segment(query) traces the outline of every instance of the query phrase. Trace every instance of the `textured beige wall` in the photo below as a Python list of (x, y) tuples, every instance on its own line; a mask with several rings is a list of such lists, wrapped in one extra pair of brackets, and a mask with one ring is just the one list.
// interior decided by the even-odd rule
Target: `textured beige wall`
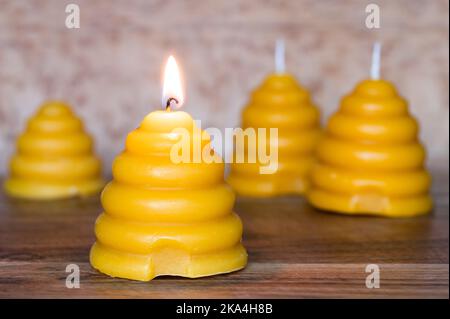
[[(449, 145), (449, 31), (448, 0), (415, 1), (411, 0), (372, 1), (379, 4), (382, 12), (381, 29), (376, 31), (366, 29), (364, 23), (366, 1), (349, 0), (321, 1), (274, 1), (240, 0), (193, 1), (155, 0), (112, 1), (100, 0), (46, 1), (0, 0), (0, 174), (5, 172), (7, 161), (14, 149), (14, 139), (24, 127), (26, 120), (41, 102), (50, 98), (64, 99), (73, 105), (76, 111), (84, 120), (89, 131), (95, 136), (97, 150), (105, 160), (105, 172), (109, 171), (112, 158), (122, 149), (126, 133), (136, 127), (145, 114), (159, 107), (161, 90), (161, 68), (168, 53), (174, 52), (183, 68), (187, 85), (187, 102), (185, 109), (206, 124), (223, 128), (239, 124), (239, 111), (246, 101), (249, 93), (273, 67), (273, 41), (281, 35), (287, 40), (287, 66), (312, 93), (318, 105), (322, 108), (324, 121), (337, 107), (340, 97), (368, 74), (371, 45), (376, 38), (383, 42), (382, 75), (397, 84), (399, 90), (410, 102), (411, 111), (421, 122), (421, 137), (430, 153), (430, 165), (448, 159)], [(72, 2), (81, 6), (81, 30), (65, 29), (65, 5)]]

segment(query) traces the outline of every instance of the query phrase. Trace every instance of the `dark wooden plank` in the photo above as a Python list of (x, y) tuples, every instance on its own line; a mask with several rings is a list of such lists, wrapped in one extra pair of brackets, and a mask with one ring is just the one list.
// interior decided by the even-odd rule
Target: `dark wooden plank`
[[(194, 280), (170, 277), (164, 277), (145, 283), (110, 278), (97, 272), (90, 267), (88, 260), (89, 249), (94, 240), (93, 227), (95, 219), (102, 210), (98, 198), (69, 200), (46, 203), (15, 200), (0, 195), (0, 298), (21, 297), (78, 297), (195, 298), (223, 297), (228, 298), (281, 297), (435, 297), (448, 298), (449, 231), (448, 172), (436, 172), (434, 181), (433, 194), (436, 206), (432, 215), (407, 219), (392, 219), (369, 217), (351, 217), (319, 212), (312, 208), (301, 197), (288, 197), (261, 200), (239, 199), (236, 204), (236, 210), (244, 221), (244, 243), (249, 253), (249, 264), (247, 268), (236, 273)], [(71, 263), (79, 264), (81, 271), (81, 289), (67, 289), (65, 285), (65, 266)], [(370, 263), (379, 264), (381, 272), (381, 288), (368, 290), (365, 285), (365, 266)]]

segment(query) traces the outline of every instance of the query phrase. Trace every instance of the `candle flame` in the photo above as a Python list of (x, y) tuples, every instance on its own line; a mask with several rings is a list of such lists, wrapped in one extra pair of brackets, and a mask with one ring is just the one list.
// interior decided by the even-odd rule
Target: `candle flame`
[(175, 58), (171, 55), (168, 59), (165, 67), (163, 87), (162, 102), (163, 107), (168, 108), (172, 106), (181, 107), (184, 102), (183, 89), (182, 91), (181, 77), (179, 69), (177, 64)]

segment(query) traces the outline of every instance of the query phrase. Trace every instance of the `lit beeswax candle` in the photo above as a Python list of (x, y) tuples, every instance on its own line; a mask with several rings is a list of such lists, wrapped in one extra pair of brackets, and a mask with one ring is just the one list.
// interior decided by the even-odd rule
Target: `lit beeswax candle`
[(415, 120), (409, 115), (406, 101), (400, 97), (392, 84), (379, 78), (379, 63), (380, 47), (376, 44), (374, 50), (372, 69), (372, 79), (361, 82), (352, 93), (342, 100), (339, 111), (330, 118), (326, 131), (326, 135), (319, 144), (317, 152), (318, 162), (312, 172), (312, 188), (308, 195), (311, 204), (321, 209), (350, 214), (369, 214), (396, 217), (413, 216), (429, 212), (432, 207), (432, 201), (428, 193), (430, 185), (430, 176), (424, 168), (425, 150), (417, 140), (418, 126)]
[[(166, 96), (168, 82), (178, 82), (176, 61), (171, 57), (166, 68), (165, 93), (168, 109), (164, 111), (155, 111), (146, 116), (139, 127), (128, 135), (124, 152), (115, 159), (113, 166), (113, 181), (106, 186), (101, 197), (104, 213), (97, 219), (95, 230), (97, 241), (91, 249), (90, 261), (93, 267), (110, 276), (143, 281), (148, 281), (159, 275), (173, 275), (193, 278), (231, 272), (245, 267), (247, 260), (247, 254), (241, 243), (242, 225), (240, 218), (232, 211), (235, 199), (232, 190), (224, 182), (224, 165), (219, 156), (213, 153), (215, 162), (209, 164), (203, 161), (187, 163), (174, 163), (170, 155), (175, 143), (187, 143), (192, 157), (194, 148), (189, 146), (200, 137), (203, 148), (210, 144), (209, 135), (195, 127), (192, 117), (183, 111), (170, 111), (171, 100), (181, 105), (182, 101), (181, 91)], [(186, 129), (191, 139), (184, 139), (177, 131), (181, 128)], [(180, 86), (172, 83), (175, 88)]]
[(94, 155), (92, 151), (92, 140), (83, 130), (81, 121), (73, 114), (68, 106), (61, 102), (52, 101), (44, 104), (35, 116), (30, 119), (26, 131), (18, 138), (18, 153), (12, 157), (10, 164), (10, 178), (6, 180), (4, 186), (6, 191), (10, 196), (24, 198), (45, 200), (89, 195), (99, 192), (104, 185), (101, 176), (101, 167), (100, 162)]
[[(320, 115), (318, 110), (311, 101), (309, 92), (299, 85), (293, 76), (285, 73), (284, 52), (283, 42), (277, 41), (275, 58), (276, 73), (268, 76), (260, 87), (253, 92), (250, 102), (243, 111), (242, 118), (242, 129), (253, 128), (278, 128), (278, 170), (272, 174), (260, 174), (261, 162), (251, 163), (232, 163), (228, 181), (238, 194), (245, 196), (258, 197), (267, 197), (288, 194), (303, 194), (307, 188), (308, 184), (307, 176), (312, 163), (313, 151), (320, 133), (319, 126)], [(254, 149), (246, 147), (243, 151), (245, 156)]]

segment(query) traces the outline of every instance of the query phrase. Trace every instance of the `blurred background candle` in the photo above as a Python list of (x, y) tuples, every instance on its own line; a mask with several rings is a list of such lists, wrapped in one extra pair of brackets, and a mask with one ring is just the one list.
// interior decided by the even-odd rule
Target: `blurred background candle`
[[(238, 194), (245, 196), (266, 197), (287, 194), (303, 194), (309, 185), (307, 176), (311, 167), (313, 158), (313, 151), (320, 133), (319, 126), (320, 115), (318, 110), (311, 100), (309, 92), (299, 84), (293, 76), (285, 72), (284, 44), (283, 40), (278, 40), (275, 49), (275, 73), (270, 75), (263, 81), (262, 85), (253, 92), (249, 102), (242, 112), (242, 129), (274, 128), (278, 129), (278, 139), (269, 139), (267, 143), (277, 143), (278, 155), (278, 170), (272, 174), (261, 174), (260, 168), (262, 165), (260, 161), (253, 163), (232, 163), (228, 181)], [(235, 152), (243, 152), (247, 159), (249, 153), (253, 151), (256, 145), (247, 145), (243, 150), (236, 148)]]
[(26, 130), (17, 140), (17, 152), (10, 161), (10, 176), (6, 181), (4, 185), (6, 191), (10, 196), (22, 198), (46, 200), (90, 195), (98, 193), (104, 185), (101, 175), (101, 165), (99, 160), (93, 153), (93, 142), (90, 136), (85, 133), (81, 120), (74, 115), (68, 105), (59, 101), (50, 101), (43, 104), (38, 111), (28, 122)]
[(417, 137), (419, 128), (415, 119), (409, 114), (406, 100), (399, 96), (393, 84), (380, 78), (380, 43), (375, 43), (373, 51), (371, 73), (371, 79), (360, 82), (351, 94), (343, 98), (338, 112), (331, 117), (326, 128), (326, 134), (317, 147), (317, 163), (312, 172), (312, 188), (308, 195), (311, 204), (319, 208), (349, 214), (370, 214), (394, 217), (405, 217), (428, 213), (432, 207), (432, 202), (428, 193), (431, 181), (430, 174), (424, 169), (425, 151)]
[[(195, 127), (194, 121), (188, 113), (173, 109), (182, 105), (184, 101), (179, 72), (174, 58), (170, 57), (165, 70), (163, 96), (163, 106), (167, 110), (155, 111), (145, 117), (138, 128), (129, 133), (126, 142), (125, 151), (116, 158), (113, 165), (113, 181), (108, 184), (102, 194), (102, 203), (104, 211), (97, 220), (95, 230), (97, 241), (92, 248), (90, 259), (93, 267), (110, 276), (146, 281), (161, 275), (174, 275), (193, 278), (230, 272), (243, 268), (247, 261), (247, 254), (241, 243), (242, 225), (240, 218), (232, 211), (234, 203), (234, 195), (230, 187), (224, 183), (224, 164), (220, 157), (209, 149), (216, 162), (210, 163), (203, 162), (175, 163), (170, 155), (175, 143), (185, 143), (189, 150), (192, 160), (194, 148), (190, 146), (199, 141), (203, 147), (209, 147), (210, 141), (209, 135)], [(174, 129), (185, 129), (189, 134), (189, 139), (184, 139)]]

